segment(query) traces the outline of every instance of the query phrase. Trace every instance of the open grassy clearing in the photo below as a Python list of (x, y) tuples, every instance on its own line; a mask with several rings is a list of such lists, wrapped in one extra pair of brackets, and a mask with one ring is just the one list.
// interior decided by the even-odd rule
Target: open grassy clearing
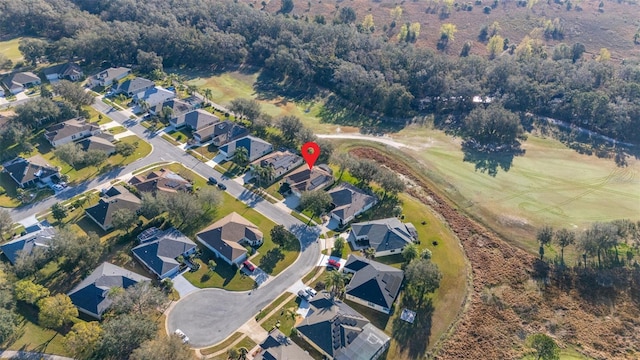
[(211, 101), (227, 107), (234, 98), (252, 98), (258, 100), (264, 112), (275, 117), (291, 115), (298, 117), (315, 131), (320, 132), (335, 131), (339, 126), (328, 124), (321, 124), (317, 118), (323, 107), (323, 99), (319, 98), (312, 101), (298, 102), (278, 96), (274, 96), (256, 91), (256, 83), (261, 73), (257, 71), (234, 71), (212, 76), (206, 73), (191, 71), (179, 71), (179, 73), (186, 76), (189, 84), (195, 85), (201, 89), (208, 88), (212, 90)]
[(496, 177), (476, 170), (474, 163), (464, 161), (465, 154), (461, 151), (458, 139), (453, 139), (439, 131), (412, 127), (395, 134), (394, 139), (409, 144), (424, 144), (420, 149), (408, 155), (421, 161), (422, 165), (416, 168), (437, 185), (435, 190), (443, 192), (459, 206), (508, 239), (517, 241), (519, 245), (531, 251), (538, 251), (534, 239), (536, 229), (543, 224), (579, 229), (594, 221), (607, 221), (624, 218), (638, 219), (640, 212), (640, 161), (630, 158), (628, 167), (618, 168), (612, 160), (579, 154), (555, 140), (530, 135), (524, 144), (525, 154), (514, 158), (508, 171), (499, 168)]
[(19, 43), (21, 39), (26, 39), (29, 37), (20, 37), (4, 41), (0, 41), (0, 53), (5, 56), (15, 64), (15, 63), (24, 59), (21, 53), (18, 48), (19, 47)]
[(2, 349), (10, 350), (40, 352), (50, 354), (55, 354), (65, 356), (69, 355), (63, 345), (63, 335), (56, 332), (56, 331), (43, 328), (37, 325), (37, 308), (24, 304), (18, 304), (18, 310), (22, 317), (19, 324), (16, 332), (6, 341), (0, 345)]

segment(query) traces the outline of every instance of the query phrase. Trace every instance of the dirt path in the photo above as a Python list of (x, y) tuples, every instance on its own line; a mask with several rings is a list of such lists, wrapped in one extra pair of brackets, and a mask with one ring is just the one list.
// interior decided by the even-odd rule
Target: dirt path
[(372, 141), (384, 144), (399, 149), (404, 148), (418, 150), (421, 148), (411, 146), (398, 142), (387, 136), (378, 136), (359, 134), (317, 134), (316, 136), (320, 138), (331, 139), (344, 139), (361, 140), (365, 140)]
[(506, 359), (521, 358), (527, 350), (523, 345), (528, 335), (540, 332), (546, 333), (555, 338), (561, 346), (573, 345), (589, 356), (605, 359), (625, 359), (638, 354), (640, 339), (640, 312), (633, 302), (618, 298), (614, 307), (603, 303), (594, 304), (583, 299), (574, 291), (561, 291), (554, 287), (548, 287), (543, 293), (531, 276), (535, 256), (507, 243), (481, 225), (467, 217), (430, 189), (427, 183), (413, 173), (408, 165), (397, 159), (393, 159), (377, 150), (365, 146), (350, 150), (351, 155), (375, 160), (402, 174), (422, 187), (410, 191), (411, 195), (419, 199), (442, 215), (459, 238), (472, 267), (473, 287), (468, 310), (464, 312), (448, 339), (444, 340), (437, 357), (443, 359)]

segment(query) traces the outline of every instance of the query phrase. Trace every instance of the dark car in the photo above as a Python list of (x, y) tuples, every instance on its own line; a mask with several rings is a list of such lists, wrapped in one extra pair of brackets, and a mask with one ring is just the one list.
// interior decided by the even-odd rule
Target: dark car
[(213, 184), (211, 185), (216, 185), (218, 183), (216, 179), (213, 177), (209, 177), (208, 179), (208, 183)]
[(228, 189), (227, 188), (226, 185), (225, 185), (222, 183), (218, 183), (217, 185), (219, 189), (224, 190)]
[(243, 262), (243, 264), (248, 271), (253, 272), (255, 270), (255, 266), (249, 261), (247, 260)]

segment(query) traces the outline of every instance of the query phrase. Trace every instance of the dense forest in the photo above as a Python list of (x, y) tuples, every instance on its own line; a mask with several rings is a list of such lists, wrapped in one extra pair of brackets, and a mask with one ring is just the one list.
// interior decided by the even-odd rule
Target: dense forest
[(220, 70), (232, 65), (249, 64), (263, 68), (278, 76), (281, 89), (311, 94), (318, 86), (332, 90), (357, 108), (385, 115), (387, 119), (409, 117), (426, 111), (462, 115), (473, 109), (472, 98), (477, 95), (488, 96), (508, 110), (557, 118), (626, 142), (640, 143), (640, 66), (636, 63), (613, 64), (604, 53), (594, 59), (583, 58), (584, 44), (559, 44), (551, 53), (534, 39), (517, 46), (508, 46), (487, 34), (489, 43), (497, 47), (491, 58), (464, 53), (457, 57), (442, 54), (407, 43), (390, 43), (360, 31), (352, 24), (296, 20), (280, 15), (274, 15), (228, 0), (116, 0), (107, 2), (95, 0), (7, 0), (0, 3), (0, 32), (48, 38), (51, 42), (31, 48), (34, 56), (45, 56), (54, 61), (77, 58), (99, 65), (106, 61), (114, 65), (136, 64), (140, 59), (160, 57), (165, 67), (188, 67)]

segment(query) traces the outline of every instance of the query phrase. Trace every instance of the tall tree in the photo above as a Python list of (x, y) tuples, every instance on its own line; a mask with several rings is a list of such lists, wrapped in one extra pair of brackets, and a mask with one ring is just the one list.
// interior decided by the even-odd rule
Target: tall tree
[(273, 167), (268, 165), (264, 166), (260, 165), (256, 165), (252, 170), (255, 177), (259, 186), (265, 187), (269, 185), (274, 181), (275, 171)]
[(221, 193), (212, 188), (203, 188), (198, 191), (197, 196), (199, 201), (201, 205), (207, 212), (218, 207), (223, 201)]
[(183, 343), (181, 338), (176, 335), (172, 335), (167, 338), (159, 337), (144, 342), (139, 348), (135, 349), (129, 358), (131, 360), (160, 360), (191, 359), (193, 358), (193, 353), (189, 346)]
[(124, 208), (123, 209), (119, 209), (113, 212), (112, 217), (112, 223), (113, 227), (117, 230), (125, 230), (127, 234), (128, 234), (132, 226), (136, 224), (136, 220), (138, 220), (138, 215), (134, 211)]
[(163, 201), (166, 210), (170, 209), (169, 215), (178, 229), (183, 229), (194, 221), (198, 219), (203, 215), (205, 211), (195, 196), (187, 192), (179, 191), (179, 192), (166, 195)]
[(87, 270), (95, 267), (98, 263), (103, 251), (99, 236), (93, 232), (86, 234), (79, 234), (68, 228), (61, 228), (55, 236), (55, 240), (52, 244), (52, 250), (56, 256), (61, 257), (63, 260), (60, 265), (62, 269), (70, 272), (76, 268), (83, 270)]
[(13, 311), (5, 308), (0, 308), (0, 343), (4, 342), (16, 333), (17, 327), (19, 323), (19, 318), (17, 314)]
[(247, 165), (249, 161), (249, 153), (247, 148), (243, 147), (237, 147), (234, 153), (234, 161), (238, 166), (243, 167)]
[(368, 185), (371, 181), (375, 179), (378, 173), (380, 168), (376, 162), (372, 160), (366, 159), (355, 159), (351, 164), (349, 170), (352, 176), (353, 176), (359, 180), (361, 184)]
[(546, 225), (539, 229), (536, 238), (540, 245), (539, 253), (540, 255), (540, 259), (542, 260), (544, 256), (544, 246), (549, 245), (551, 242), (553, 238), (554, 231), (552, 227)]
[(67, 215), (67, 209), (60, 203), (55, 203), (50, 209), (51, 212), (53, 217), (57, 222), (61, 222)]
[(65, 337), (63, 344), (65, 348), (76, 359), (83, 360), (91, 358), (98, 347), (102, 339), (102, 335), (103, 331), (99, 323), (95, 321), (91, 321), (89, 322), (80, 322), (76, 323)]
[(23, 301), (29, 304), (36, 304), (40, 300), (49, 296), (50, 294), (49, 290), (45, 287), (41, 285), (33, 283), (33, 281), (25, 279), (20, 281), (15, 284), (14, 289), (16, 300)]
[(563, 228), (556, 231), (554, 235), (556, 240), (561, 249), (561, 261), (564, 265), (564, 248), (575, 243), (575, 239), (576, 237), (574, 232), (564, 228)]
[(109, 294), (109, 297), (112, 302), (111, 307), (116, 314), (129, 314), (134, 313), (143, 315), (148, 312), (153, 311), (167, 302), (167, 297), (160, 289), (154, 286), (149, 282), (141, 282), (129, 287), (123, 291), (117, 291)]
[(402, 255), (406, 262), (407, 263), (409, 263), (415, 259), (419, 257), (419, 250), (416, 244), (409, 244), (407, 245), (406, 245), (402, 252)]
[(498, 54), (502, 53), (504, 45), (504, 39), (502, 36), (498, 35), (493, 35), (495, 36), (491, 36), (487, 45), (487, 50), (489, 54), (489, 59), (494, 59)]
[(276, 244), (285, 249), (291, 249), (298, 241), (294, 234), (288, 230), (282, 225), (276, 225), (271, 229), (270, 233), (272, 241)]
[(138, 348), (142, 343), (153, 338), (157, 334), (158, 328), (157, 323), (148, 317), (135, 314), (125, 314), (112, 318), (103, 324), (103, 337), (97, 353), (101, 359), (127, 359), (134, 349)]
[(85, 166), (99, 168), (100, 165), (106, 161), (108, 156), (104, 151), (95, 149), (96, 150), (90, 150), (86, 152), (83, 157), (83, 161), (82, 161)]
[(48, 47), (48, 42), (40, 39), (26, 38), (22, 38), (19, 42), (18, 50), (22, 53), (25, 59), (30, 62), (34, 67), (38, 61), (46, 55)]
[(53, 91), (64, 99), (68, 101), (76, 107), (78, 108), (84, 105), (91, 105), (94, 100), (94, 96), (84, 90), (84, 89), (80, 84), (68, 81), (69, 80), (61, 80), (53, 84)]
[(241, 98), (237, 98), (232, 100), (229, 106), (229, 110), (241, 118), (245, 118), (253, 122), (256, 119), (260, 117), (261, 113), (261, 107), (259, 103), (253, 99)]
[(383, 188), (384, 192), (384, 197), (386, 197), (387, 193), (391, 193), (394, 196), (405, 189), (405, 184), (403, 180), (394, 172), (385, 168), (380, 168), (378, 172), (375, 177), (375, 181)]
[(54, 329), (58, 329), (63, 325), (68, 323), (78, 316), (78, 311), (67, 294), (57, 294), (57, 295), (43, 299), (38, 302), (38, 306), (40, 310), (38, 317), (40, 325), (47, 328)]
[(539, 333), (531, 336), (528, 340), (529, 344), (536, 352), (536, 359), (541, 360), (555, 360), (559, 359), (559, 355), (560, 351), (559, 348), (553, 339), (547, 335)]
[(135, 144), (130, 143), (120, 142), (116, 144), (115, 148), (116, 152), (126, 158), (127, 157), (132, 155), (134, 154), (137, 148)]
[(417, 300), (419, 309), (421, 307), (427, 295), (433, 293), (439, 286), (442, 275), (437, 266), (429, 260), (423, 259), (416, 259), (407, 265), (405, 272), (405, 277), (407, 281), (407, 289), (413, 298)]
[(335, 271), (331, 271), (326, 274), (325, 279), (326, 286), (330, 288), (331, 295), (340, 298), (344, 292), (346, 284), (347, 279), (345, 274), (337, 270)]
[(518, 139), (523, 136), (524, 130), (517, 115), (499, 105), (492, 104), (487, 109), (479, 107), (473, 110), (465, 117), (464, 122), (466, 137), (483, 146), (489, 146), (512, 145), (516, 144)]
[(332, 200), (330, 195), (326, 192), (321, 190), (315, 191), (306, 191), (301, 194), (300, 201), (300, 208), (305, 209), (311, 211), (313, 216), (318, 216), (326, 210), (330, 205)]
[(54, 155), (61, 160), (75, 168), (81, 163), (83, 162), (85, 153), (82, 149), (80, 145), (72, 142), (60, 145), (54, 150)]
[(276, 125), (281, 132), (283, 137), (287, 142), (288, 146), (294, 146), (297, 142), (296, 140), (300, 132), (304, 127), (300, 119), (294, 116), (285, 116), (278, 119)]
[(8, 210), (7, 210), (3, 208), (1, 209), (0, 210), (0, 241), (2, 241), (7, 233), (13, 226), (14, 223)]

